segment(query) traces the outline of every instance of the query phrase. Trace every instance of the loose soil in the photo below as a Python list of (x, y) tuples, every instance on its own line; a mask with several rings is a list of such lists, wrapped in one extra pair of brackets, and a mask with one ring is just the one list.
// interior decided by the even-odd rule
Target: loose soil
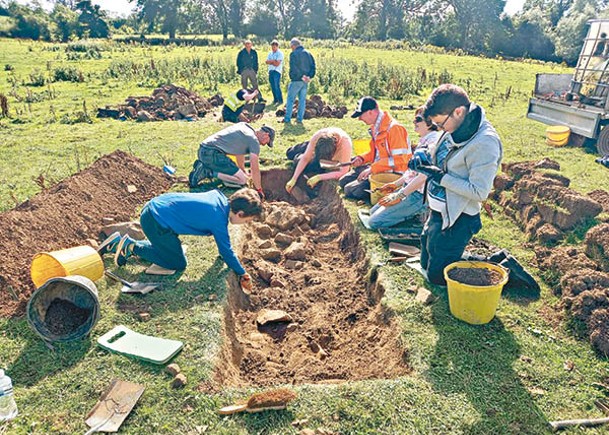
[[(0, 214), (0, 242), (3, 257), (0, 263), (0, 316), (22, 315), (26, 304), (35, 287), (30, 278), (30, 265), (35, 253), (63, 249), (86, 244), (88, 239), (96, 239), (104, 223), (101, 218), (110, 217), (119, 222), (131, 219), (142, 204), (168, 189), (172, 183), (160, 169), (147, 164), (133, 156), (120, 150), (99, 159), (88, 168), (43, 191), (15, 208)], [(130, 184), (136, 186), (136, 191), (130, 194), (127, 188)]]
[[(267, 199), (264, 221), (246, 226), (238, 251), (245, 267), (253, 277), (254, 289), (247, 295), (239, 287), (236, 279), (231, 281), (225, 315), (224, 342), (214, 380), (220, 385), (273, 385), (286, 383), (339, 382), (350, 380), (397, 377), (408, 373), (407, 352), (400, 340), (400, 331), (392, 317), (392, 312), (379, 303), (383, 293), (382, 282), (369, 277), (368, 261), (358, 235), (333, 183), (323, 183), (317, 199), (309, 200), (300, 195), (301, 203), (285, 192), (284, 186), (291, 175), (286, 171), (273, 170), (262, 175)], [(266, 324), (263, 328), (255, 322), (262, 309), (285, 311), (293, 320)], [(306, 188), (302, 180), (297, 187), (303, 194)]]
[(84, 309), (77, 306), (71, 302), (63, 299), (55, 298), (50, 304), (47, 310), (44, 321), (46, 326), (50, 332), (57, 336), (62, 336), (70, 333), (74, 331), (84, 324), (89, 318), (93, 310)]
[(457, 267), (452, 269), (448, 272), (448, 277), (453, 280), (465, 284), (475, 286), (493, 286), (498, 284), (503, 278), (499, 272), (483, 268), (461, 268)]

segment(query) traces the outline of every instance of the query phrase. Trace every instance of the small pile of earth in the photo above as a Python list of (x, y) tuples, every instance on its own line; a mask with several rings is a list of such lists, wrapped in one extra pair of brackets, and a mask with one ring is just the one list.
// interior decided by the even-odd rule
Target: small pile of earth
[(493, 286), (498, 284), (502, 279), (502, 275), (497, 271), (484, 268), (464, 268), (456, 267), (448, 271), (448, 277), (453, 280), (467, 285), (476, 286)]
[(609, 192), (606, 191), (601, 189), (597, 189), (587, 194), (588, 196), (597, 202), (602, 205), (604, 214), (605, 213), (609, 213)]
[(99, 159), (88, 168), (43, 191), (13, 209), (0, 214), (0, 244), (3, 252), (0, 264), (0, 316), (21, 315), (29, 298), (35, 288), (30, 277), (30, 265), (34, 254), (89, 244), (87, 240), (96, 239), (104, 223), (102, 218), (113, 218), (118, 222), (130, 220), (143, 203), (167, 190), (173, 184), (160, 169), (145, 163), (134, 156), (121, 151), (117, 151)]
[[(346, 106), (341, 106), (333, 107), (324, 102), (321, 96), (317, 95), (313, 95), (311, 98), (306, 100), (304, 119), (308, 119), (321, 117), (326, 118), (335, 118), (342, 119), (348, 112)], [(281, 108), (276, 111), (276, 117), (284, 117), (286, 113), (286, 108)], [(298, 101), (295, 101), (293, 109), (292, 117), (296, 117), (298, 109)]]
[(394, 105), (390, 106), (390, 110), (400, 111), (403, 110), (414, 110), (415, 108), (415, 106), (411, 104), (407, 104), (409, 105)]
[(302, 190), (298, 200), (286, 193), (284, 187), (291, 174), (287, 171), (274, 170), (263, 173), (263, 184), (268, 199), (264, 222), (248, 224), (240, 244), (239, 255), (254, 281), (254, 289), (246, 295), (239, 287), (236, 279), (231, 282), (225, 316), (224, 342), (215, 379), (220, 386), (266, 385), (320, 382), (339, 382), (350, 380), (397, 377), (408, 373), (407, 352), (400, 340), (400, 332), (390, 310), (378, 303), (384, 291), (380, 279), (369, 272), (369, 263), (356, 231), (333, 183), (323, 183), (316, 199), (309, 200), (303, 180), (294, 188)]
[(223, 98), (218, 94), (206, 99), (184, 88), (169, 84), (154, 90), (151, 97), (144, 96), (140, 97), (128, 97), (125, 103), (114, 107), (108, 106), (98, 109), (97, 116), (101, 118), (111, 118), (124, 120), (129, 119), (134, 119), (141, 122), (171, 120), (187, 120), (191, 121), (203, 117), (215, 107), (222, 106), (224, 102)]
[(524, 162), (502, 165), (503, 174), (497, 176), (494, 183), (494, 198), (504, 207), (505, 213), (513, 219), (528, 235), (531, 240), (536, 240), (544, 244), (555, 244), (564, 238), (566, 233), (572, 230), (579, 224), (595, 217), (603, 211), (602, 206), (590, 197), (582, 195), (568, 187), (570, 183), (569, 179), (557, 173), (560, 168), (558, 163), (549, 159), (544, 159), (538, 162)]
[(62, 336), (74, 331), (84, 324), (89, 318), (91, 314), (91, 310), (81, 308), (69, 301), (59, 298), (55, 298), (50, 304), (46, 312), (45, 319), (45, 324), (51, 333), (58, 336)]

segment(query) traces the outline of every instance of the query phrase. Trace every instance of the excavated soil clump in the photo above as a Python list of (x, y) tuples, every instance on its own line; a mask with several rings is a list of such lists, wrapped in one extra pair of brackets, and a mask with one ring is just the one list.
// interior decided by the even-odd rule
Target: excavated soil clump
[(128, 97), (124, 103), (114, 107), (108, 106), (98, 109), (97, 116), (101, 118), (111, 118), (124, 120), (131, 119), (143, 122), (170, 120), (184, 120), (193, 121), (203, 117), (214, 108), (224, 104), (224, 99), (218, 94), (206, 99), (184, 88), (170, 84), (155, 89), (151, 96)]
[(609, 272), (609, 224), (605, 223), (591, 228), (587, 233), (585, 237), (585, 251), (587, 255), (598, 263), (604, 272)]
[(453, 280), (467, 285), (476, 286), (492, 286), (498, 284), (504, 278), (498, 271), (480, 268), (463, 268), (455, 267), (448, 272), (448, 277)]
[[(348, 112), (346, 106), (341, 106), (333, 107), (324, 102), (320, 95), (313, 95), (311, 98), (306, 100), (304, 119), (319, 118), (335, 118), (342, 119)], [(286, 107), (276, 110), (276, 117), (284, 117), (286, 113)], [(292, 113), (292, 117), (296, 118), (298, 109), (298, 101), (295, 101)]]
[(400, 332), (389, 310), (378, 303), (383, 293), (381, 281), (369, 278), (368, 261), (357, 232), (332, 183), (323, 183), (316, 199), (309, 199), (303, 181), (296, 186), (296, 197), (287, 194), (283, 188), (290, 175), (287, 171), (274, 170), (263, 174), (263, 183), (268, 200), (264, 220), (247, 227), (238, 253), (254, 282), (254, 289), (246, 295), (235, 281), (231, 282), (225, 319), (225, 337), (215, 380), (222, 385), (270, 385), (286, 383), (327, 382), (379, 378), (394, 378), (408, 373), (407, 353), (400, 341)]
[(587, 194), (588, 196), (597, 202), (602, 205), (604, 214), (605, 213), (609, 213), (609, 192), (606, 191), (601, 189), (597, 189)]
[(603, 211), (602, 206), (592, 198), (582, 195), (568, 187), (570, 183), (569, 179), (555, 172), (560, 169), (558, 163), (548, 159), (544, 159), (538, 162), (524, 162), (502, 165), (503, 174), (498, 176), (494, 184), (495, 189), (494, 196), (504, 208), (506, 214), (512, 218), (525, 232), (531, 240), (536, 240), (543, 244), (554, 244), (565, 238), (565, 233), (571, 231), (579, 224), (594, 218)]
[(15, 208), (0, 214), (0, 245), (4, 254), (0, 263), (0, 316), (21, 315), (30, 296), (35, 288), (30, 277), (30, 266), (33, 256), (39, 252), (50, 251), (88, 244), (88, 239), (96, 239), (104, 223), (102, 218), (113, 218), (118, 222), (129, 220), (143, 203), (169, 189), (171, 182), (160, 169), (147, 164), (133, 156), (120, 150), (99, 159), (88, 168), (43, 191)]

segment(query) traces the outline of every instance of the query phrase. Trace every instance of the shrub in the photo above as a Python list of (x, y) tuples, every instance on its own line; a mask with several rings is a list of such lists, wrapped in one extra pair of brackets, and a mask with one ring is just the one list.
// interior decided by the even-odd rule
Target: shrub
[(33, 86), (43, 86), (45, 85), (47, 80), (46, 79), (43, 72), (38, 69), (34, 69), (29, 75), (29, 81), (28, 85)]
[(80, 83), (78, 82), (84, 82), (84, 77), (81, 71), (74, 67), (70, 66), (63, 66), (53, 70), (53, 77), (54, 81), (64, 81)]

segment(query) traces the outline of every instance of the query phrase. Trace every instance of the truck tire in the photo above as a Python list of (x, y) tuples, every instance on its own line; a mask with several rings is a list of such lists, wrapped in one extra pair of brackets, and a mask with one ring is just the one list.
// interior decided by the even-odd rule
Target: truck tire
[(597, 150), (600, 156), (604, 156), (609, 155), (609, 126), (605, 126), (599, 134), (596, 145)]

